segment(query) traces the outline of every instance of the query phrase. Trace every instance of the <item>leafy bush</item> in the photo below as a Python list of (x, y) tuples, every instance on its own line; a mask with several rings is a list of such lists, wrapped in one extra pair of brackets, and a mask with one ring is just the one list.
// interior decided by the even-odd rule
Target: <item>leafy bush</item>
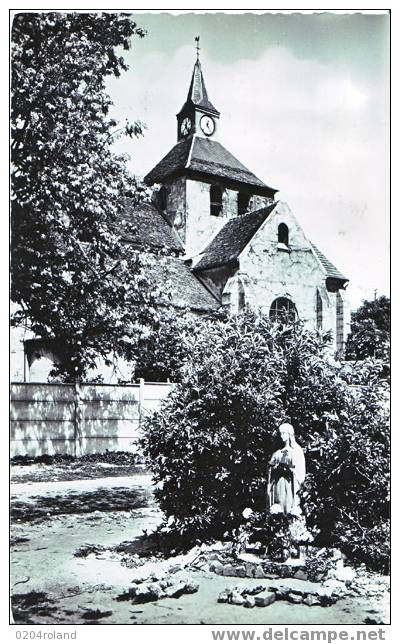
[(152, 321), (152, 325), (148, 329), (148, 333), (142, 335), (137, 344), (137, 355), (135, 359), (135, 378), (143, 378), (149, 382), (156, 382), (169, 380), (173, 382), (181, 382), (182, 372), (186, 364), (191, 358), (194, 337), (201, 332), (205, 320), (224, 319), (225, 315), (224, 311), (211, 313), (205, 318), (200, 319), (187, 310), (183, 310), (179, 315), (176, 310), (171, 308), (163, 311)]
[(301, 325), (272, 324), (264, 317), (247, 312), (242, 316), (219, 321), (199, 320), (191, 351), (191, 359), (182, 370), (182, 380), (145, 425), (142, 445), (146, 456), (150, 459), (157, 487), (156, 496), (168, 520), (168, 529), (186, 543), (222, 537), (228, 531), (235, 532), (243, 522), (242, 511), (250, 506), (256, 513), (265, 510), (266, 473), (271, 454), (279, 447), (275, 433), (281, 421), (289, 421), (294, 425), (298, 442), (305, 448), (308, 474), (304, 488), (303, 501), (309, 526), (314, 532), (319, 532), (319, 541), (339, 545), (371, 564), (380, 558), (371, 554), (367, 534), (364, 549), (351, 550), (353, 532), (346, 538), (343, 525), (350, 531), (355, 530), (356, 522), (367, 531), (387, 518), (388, 446), (382, 396), (385, 385), (370, 368), (358, 373), (358, 387), (350, 387), (351, 376), (349, 364), (345, 374), (326, 354), (327, 336), (306, 331)]
[(216, 536), (240, 524), (242, 510), (250, 505), (256, 511), (264, 509), (264, 481), (270, 456), (277, 447), (275, 436), (276, 427), (284, 420), (291, 420), (295, 425), (299, 442), (306, 445), (311, 428), (321, 431), (325, 428), (323, 413), (333, 409), (342, 394), (332, 369), (323, 357), (324, 338), (304, 331), (300, 326), (273, 325), (266, 319), (249, 313), (244, 316), (217, 322), (199, 321), (201, 332), (194, 338), (190, 362), (183, 371), (181, 384), (177, 385), (160, 410), (145, 425), (144, 449), (152, 464), (156, 480), (163, 484), (158, 496), (162, 508), (182, 533), (189, 531), (198, 536)]
[(353, 378), (359, 384), (347, 388), (345, 405), (328, 418), (324, 432), (312, 435), (312, 449), (309, 460), (309, 472), (302, 493), (307, 518), (310, 524), (319, 529), (319, 542), (325, 545), (336, 544), (350, 557), (364, 562), (378, 570), (387, 572), (389, 559), (389, 469), (390, 435), (388, 417), (388, 387), (386, 382), (380, 379), (380, 362), (375, 369), (373, 362), (369, 362), (353, 369)]

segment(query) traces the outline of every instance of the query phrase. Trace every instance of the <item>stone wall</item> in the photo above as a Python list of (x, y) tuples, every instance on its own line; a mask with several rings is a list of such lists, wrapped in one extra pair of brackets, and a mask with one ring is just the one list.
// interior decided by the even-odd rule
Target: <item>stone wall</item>
[(183, 177), (179, 177), (165, 183), (165, 187), (167, 191), (167, 206), (166, 211), (167, 217), (170, 223), (174, 228), (184, 245), (186, 241), (186, 179)]
[(194, 255), (200, 252), (229, 219), (230, 204), (233, 202), (228, 192), (223, 201), (225, 209), (219, 217), (210, 215), (210, 183), (188, 179), (186, 183), (187, 205), (186, 232), (186, 254), (190, 256)]
[(254, 211), (267, 206), (273, 203), (273, 199), (271, 198), (258, 195), (253, 195), (250, 200), (249, 209), (250, 211)]
[[(312, 252), (311, 246), (287, 205), (280, 203), (256, 234), (240, 256), (240, 272), (228, 281), (224, 290), (225, 299), (230, 292), (230, 300), (235, 303), (234, 312), (238, 295), (238, 280), (240, 279), (244, 288), (247, 305), (269, 314), (272, 303), (278, 297), (288, 298), (295, 304), (298, 315), (310, 329), (315, 329), (317, 324), (317, 290), (321, 296), (323, 311), (322, 329), (332, 330), (336, 349), (336, 293), (328, 292), (325, 283), (325, 274), (319, 262)], [(277, 244), (278, 225), (283, 222), (289, 227), (289, 248)], [(340, 290), (344, 306), (344, 339), (349, 332), (350, 318), (350, 311), (344, 291)]]
[[(210, 188), (214, 182), (195, 179), (187, 179), (183, 177), (179, 177), (165, 183), (168, 195), (166, 212), (168, 219), (185, 245), (187, 255), (192, 256), (200, 252), (223, 226), (229, 219), (238, 216), (238, 190), (226, 186), (220, 181), (215, 182), (222, 190), (222, 210), (219, 216), (210, 215)], [(258, 195), (250, 195), (249, 210), (253, 211), (271, 204), (272, 199)]]

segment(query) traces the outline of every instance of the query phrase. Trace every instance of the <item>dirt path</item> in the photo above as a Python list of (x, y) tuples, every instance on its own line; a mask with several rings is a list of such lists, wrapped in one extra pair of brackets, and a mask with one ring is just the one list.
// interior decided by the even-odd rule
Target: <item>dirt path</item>
[[(144, 473), (120, 477), (105, 477), (91, 480), (24, 483), (12, 484), (12, 510), (14, 514), (11, 558), (15, 619), (20, 624), (64, 624), (89, 623), (128, 624), (132, 623), (167, 624), (362, 624), (366, 618), (379, 623), (387, 623), (387, 597), (373, 600), (364, 598), (342, 600), (328, 608), (299, 606), (280, 601), (268, 607), (249, 610), (243, 607), (217, 603), (218, 594), (226, 588), (232, 588), (242, 581), (248, 586), (260, 584), (260, 580), (220, 577), (209, 572), (180, 570), (175, 578), (191, 578), (199, 583), (199, 591), (192, 595), (185, 595), (178, 599), (164, 599), (146, 604), (133, 604), (128, 601), (118, 601), (118, 596), (128, 589), (135, 574), (132, 564), (132, 551), (129, 558), (113, 549), (124, 541), (138, 543), (144, 531), (151, 532), (163, 519), (153, 497), (150, 476)], [(73, 556), (85, 544), (97, 545), (98, 551), (86, 556)], [(137, 564), (144, 563), (138, 545)], [(161, 560), (152, 560), (156, 567)]]

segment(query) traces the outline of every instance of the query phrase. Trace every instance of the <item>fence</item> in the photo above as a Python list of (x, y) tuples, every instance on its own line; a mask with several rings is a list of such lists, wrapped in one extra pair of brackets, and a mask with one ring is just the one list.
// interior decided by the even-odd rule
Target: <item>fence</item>
[(22, 455), (38, 456), (45, 454), (68, 454), (76, 456), (91, 453), (122, 450), (135, 451), (139, 427), (145, 415), (159, 406), (161, 401), (169, 392), (173, 385), (169, 383), (146, 383), (140, 380), (139, 384), (127, 385), (16, 383), (11, 384), (10, 427), (11, 432), (10, 443), (11, 456)]

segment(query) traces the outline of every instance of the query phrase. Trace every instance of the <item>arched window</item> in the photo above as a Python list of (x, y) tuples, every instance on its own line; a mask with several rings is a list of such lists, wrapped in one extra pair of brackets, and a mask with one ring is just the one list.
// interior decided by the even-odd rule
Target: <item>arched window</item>
[(165, 186), (162, 186), (158, 193), (160, 209), (163, 211), (166, 210), (167, 206), (167, 198), (168, 194), (167, 190)]
[(280, 243), (285, 244), (287, 247), (289, 243), (289, 230), (286, 224), (285, 223), (281, 223), (278, 227), (278, 243)]
[(246, 305), (246, 303), (245, 292), (244, 287), (241, 281), (239, 281), (238, 288), (238, 310), (239, 312), (244, 310)]
[(317, 288), (316, 297), (316, 311), (317, 325), (317, 329), (321, 329), (323, 325), (323, 305), (321, 296), (318, 289)]
[(297, 316), (297, 311), (295, 305), (292, 301), (287, 298), (283, 297), (279, 297), (273, 301), (270, 310), (270, 318), (274, 321), (288, 321), (292, 322), (296, 320)]
[(343, 309), (343, 299), (339, 291), (336, 294), (336, 340), (337, 352), (340, 353), (343, 351), (344, 345), (344, 332)]
[(210, 214), (213, 216), (220, 216), (222, 213), (222, 208), (223, 207), (222, 200), (222, 190), (219, 186), (215, 185), (210, 185)]
[(238, 192), (238, 215), (242, 215), (246, 213), (248, 210), (250, 198), (250, 195), (247, 194), (242, 192)]

